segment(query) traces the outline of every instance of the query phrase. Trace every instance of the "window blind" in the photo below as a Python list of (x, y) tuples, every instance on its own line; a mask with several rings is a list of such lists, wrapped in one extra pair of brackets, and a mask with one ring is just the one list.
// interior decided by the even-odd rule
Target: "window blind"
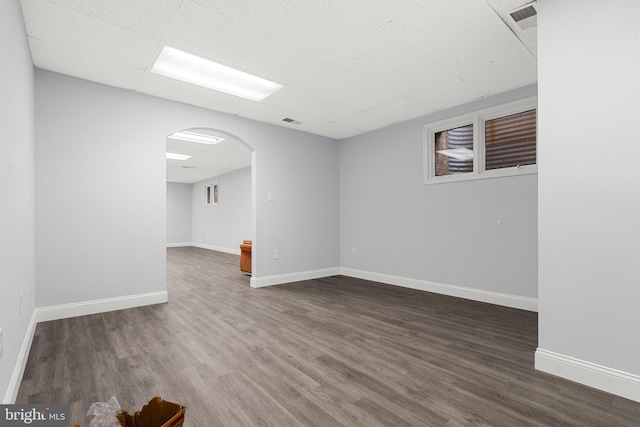
[(485, 170), (488, 170), (534, 164), (536, 163), (536, 110), (530, 110), (524, 112), (491, 120), (485, 121)]

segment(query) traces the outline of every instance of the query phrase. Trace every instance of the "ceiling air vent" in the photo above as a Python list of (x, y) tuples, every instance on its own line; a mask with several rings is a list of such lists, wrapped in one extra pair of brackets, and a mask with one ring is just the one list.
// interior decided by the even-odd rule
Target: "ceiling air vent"
[(289, 118), (285, 118), (281, 120), (288, 123), (297, 124), (295, 125), (299, 125), (303, 122)]
[(509, 14), (519, 27), (523, 30), (537, 26), (537, 11), (536, 7), (538, 2), (533, 2), (516, 9)]

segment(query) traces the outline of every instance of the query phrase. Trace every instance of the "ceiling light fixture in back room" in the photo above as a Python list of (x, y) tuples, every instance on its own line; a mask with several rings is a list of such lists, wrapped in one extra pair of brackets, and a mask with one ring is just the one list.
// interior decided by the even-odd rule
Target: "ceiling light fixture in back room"
[(166, 159), (173, 160), (178, 160), (183, 161), (188, 159), (192, 157), (193, 156), (187, 155), (167, 152), (166, 155)]
[(168, 136), (168, 138), (178, 140), (193, 142), (210, 145), (215, 145), (225, 140), (225, 138), (217, 136), (210, 135), (189, 131), (180, 131), (172, 134)]

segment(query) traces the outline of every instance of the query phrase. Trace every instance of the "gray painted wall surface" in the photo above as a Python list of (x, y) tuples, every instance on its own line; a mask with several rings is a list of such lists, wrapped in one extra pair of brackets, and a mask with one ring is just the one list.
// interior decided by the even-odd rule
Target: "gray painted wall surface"
[(166, 207), (167, 211), (166, 226), (166, 243), (183, 243), (192, 241), (192, 211), (191, 207), (192, 193), (192, 184), (172, 183), (167, 182), (166, 189)]
[[(560, 2), (539, 2), (539, 78), (540, 104), (539, 133), (540, 139), (539, 200), (539, 348), (640, 376), (640, 309), (640, 269), (637, 264), (640, 251), (640, 171), (635, 161), (640, 155), (640, 146), (634, 126), (638, 121), (640, 96), (638, 44), (640, 40), (637, 17), (640, 13), (640, 3), (633, 1), (618, 2), (614, 9), (609, 3), (569, 0)], [(575, 19), (575, 9), (580, 8), (580, 19)]]
[[(34, 135), (34, 116), (33, 67), (20, 7), (19, 0), (2, 0), (0, 4), (0, 51), (5, 59), (0, 68), (0, 124), (3, 134), (0, 140), (0, 267), (0, 327), (3, 331), (3, 355), (0, 361), (0, 398), (4, 401), (11, 396), (5, 396), (35, 305), (34, 202), (34, 163), (33, 159)], [(23, 293), (23, 313), (20, 315), (20, 293)]]
[[(153, 99), (143, 99), (139, 102), (135, 94), (43, 71), (36, 70), (36, 269), (37, 303), (38, 307), (161, 291), (165, 290), (165, 204), (164, 139), (147, 127), (154, 118)], [(157, 138), (162, 142), (159, 150)]]
[[(193, 127), (207, 127), (226, 131), (255, 148), (257, 228), (254, 253), (256, 277), (336, 267), (340, 261), (336, 249), (339, 244), (338, 141), (123, 90), (36, 69), (36, 219), (37, 305), (44, 306), (165, 290), (166, 203), (165, 154), (166, 136), (178, 130)], [(280, 260), (273, 260), (273, 249), (280, 249)], [(268, 191), (274, 192), (274, 201), (267, 202)]]
[[(512, 92), (344, 140), (340, 146), (341, 266), (356, 269), (533, 298), (537, 296), (537, 177), (533, 175), (431, 185), (423, 185), (423, 125), (536, 94), (536, 86), (529, 86)], [(350, 254), (355, 245), (357, 254)]]
[[(190, 201), (192, 208), (192, 233), (194, 242), (200, 243), (230, 250), (239, 251), (239, 245), (246, 239), (251, 240), (253, 235), (251, 219), (251, 168), (249, 167), (196, 183), (192, 185), (192, 197)], [(219, 203), (214, 206), (204, 206), (204, 185), (217, 180), (219, 188)]]

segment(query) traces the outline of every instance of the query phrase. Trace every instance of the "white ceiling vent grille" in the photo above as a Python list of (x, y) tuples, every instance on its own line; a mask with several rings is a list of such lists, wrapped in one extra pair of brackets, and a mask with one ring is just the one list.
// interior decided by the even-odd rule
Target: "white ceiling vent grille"
[(533, 2), (516, 9), (509, 14), (519, 27), (523, 30), (537, 26), (537, 11), (536, 7), (538, 2)]

